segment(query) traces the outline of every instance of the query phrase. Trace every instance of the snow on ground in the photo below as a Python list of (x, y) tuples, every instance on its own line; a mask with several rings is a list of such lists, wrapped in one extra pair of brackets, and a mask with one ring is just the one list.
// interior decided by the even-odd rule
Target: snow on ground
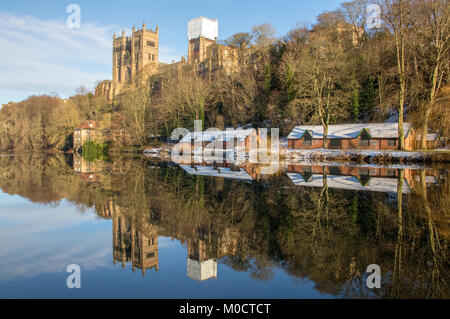
[(294, 159), (311, 159), (320, 156), (324, 157), (347, 156), (353, 156), (360, 155), (372, 157), (386, 155), (394, 158), (415, 159), (419, 159), (424, 157), (424, 153), (420, 152), (402, 151), (371, 150), (341, 150), (319, 149), (302, 150), (296, 149), (287, 149), (287, 155)]

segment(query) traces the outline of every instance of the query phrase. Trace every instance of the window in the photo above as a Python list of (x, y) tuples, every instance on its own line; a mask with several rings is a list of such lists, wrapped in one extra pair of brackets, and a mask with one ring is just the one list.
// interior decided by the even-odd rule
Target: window
[(370, 144), (370, 139), (361, 139), (359, 145), (362, 146), (369, 146)]
[(312, 139), (307, 139), (306, 137), (303, 141), (303, 146), (312, 146)]
[(194, 46), (194, 51), (199, 51), (199, 44), (201, 43), (197, 42), (196, 42)]
[(155, 254), (154, 252), (150, 253), (147, 253), (146, 256), (147, 259), (152, 258), (156, 255)]
[(330, 146), (333, 147), (340, 148), (341, 146), (341, 140), (339, 139), (330, 139)]
[(154, 47), (155, 47), (155, 42), (147, 40), (146, 44), (147, 42), (147, 46)]
[(397, 139), (388, 139), (388, 146), (397, 146)]
[(364, 176), (370, 176), (370, 172), (369, 169), (362, 168), (360, 169), (359, 170), (359, 175)]
[(304, 135), (303, 140), (303, 146), (312, 146), (312, 137), (310, 133), (308, 132), (307, 131)]
[(370, 135), (366, 132), (368, 131), (364, 130), (363, 131), (360, 136), (359, 146), (369, 146), (370, 144)]
[(341, 171), (340, 167), (337, 167), (333, 166), (331, 167), (330, 168), (330, 175), (341, 175)]
[(360, 142), (359, 140), (359, 145), (362, 146), (369, 146), (370, 144), (370, 138), (365, 137), (361, 137)]
[(391, 169), (387, 170), (387, 176), (391, 177), (395, 177), (396, 175), (396, 171)]
[(301, 174), (305, 182), (311, 181), (310, 180), (312, 177), (312, 168), (309, 166), (305, 166), (301, 169), (303, 169), (303, 174)]

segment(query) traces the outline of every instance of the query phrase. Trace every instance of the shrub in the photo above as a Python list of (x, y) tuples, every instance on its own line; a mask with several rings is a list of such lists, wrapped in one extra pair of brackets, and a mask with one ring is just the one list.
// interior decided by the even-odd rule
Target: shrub
[(83, 145), (82, 150), (82, 155), (87, 161), (92, 162), (96, 160), (97, 159), (103, 160), (107, 160), (108, 158), (108, 154), (109, 144), (107, 143), (102, 143), (98, 144), (92, 141), (88, 141)]

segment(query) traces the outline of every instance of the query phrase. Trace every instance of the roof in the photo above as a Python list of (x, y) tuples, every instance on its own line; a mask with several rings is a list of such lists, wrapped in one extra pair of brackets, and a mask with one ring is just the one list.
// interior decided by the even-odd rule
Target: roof
[(93, 129), (97, 128), (97, 122), (95, 121), (88, 121), (90, 120), (86, 121), (81, 124), (76, 128), (78, 129)]
[[(358, 138), (361, 133), (365, 130), (369, 133), (371, 138), (398, 138), (398, 123), (361, 123), (359, 124), (351, 124), (329, 125), (328, 130), (328, 138), (351, 139)], [(296, 126), (291, 132), (288, 137), (288, 139), (301, 139), (307, 130), (311, 134), (314, 139), (323, 139), (323, 125), (314, 125), (312, 126)], [(403, 126), (406, 137), (412, 126), (411, 123), (404, 123)]]
[[(327, 175), (327, 185), (329, 188), (362, 191), (382, 192), (391, 193), (396, 193), (397, 191), (398, 182), (397, 178), (371, 177), (366, 185), (362, 185), (361, 181), (356, 176), (334, 175)], [(290, 179), (296, 186), (315, 187), (323, 187), (323, 174), (313, 174), (307, 182), (300, 173), (286, 173)], [(411, 191), (406, 179), (404, 179), (402, 193), (409, 194)]]
[[(437, 140), (438, 138), (438, 134), (427, 134), (427, 141), (433, 141), (433, 142)], [(416, 136), (416, 140), (419, 141), (421, 140), (422, 136), (423, 135), (419, 134), (417, 135)]]
[(257, 132), (253, 129), (239, 129), (235, 130), (231, 130), (221, 131), (211, 131), (195, 132), (191, 132), (187, 134), (181, 139), (181, 143), (185, 142), (189, 142), (189, 143), (193, 140), (197, 142), (211, 142), (217, 140), (226, 142), (233, 139), (238, 139), (241, 141), (245, 140), (246, 138), (254, 132)]
[(221, 177), (229, 179), (234, 179), (250, 181), (253, 180), (244, 169), (240, 169), (237, 171), (231, 170), (230, 168), (226, 167), (201, 166), (180, 165), (188, 174), (193, 175), (210, 176), (217, 177)]

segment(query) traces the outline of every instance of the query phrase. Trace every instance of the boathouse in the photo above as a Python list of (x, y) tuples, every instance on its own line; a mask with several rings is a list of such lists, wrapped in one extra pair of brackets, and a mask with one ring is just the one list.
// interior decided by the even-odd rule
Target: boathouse
[[(288, 136), (288, 145), (289, 149), (319, 149), (323, 148), (332, 149), (343, 149), (341, 150), (354, 149), (385, 150), (395, 150), (399, 148), (399, 144), (398, 123), (363, 123), (359, 124), (351, 124), (329, 125), (328, 129), (327, 144), (324, 148), (323, 139), (324, 129), (322, 125), (304, 126), (296, 126)], [(405, 140), (405, 149), (409, 150), (413, 149), (413, 138), (414, 132), (411, 123), (403, 123), (403, 129)]]

